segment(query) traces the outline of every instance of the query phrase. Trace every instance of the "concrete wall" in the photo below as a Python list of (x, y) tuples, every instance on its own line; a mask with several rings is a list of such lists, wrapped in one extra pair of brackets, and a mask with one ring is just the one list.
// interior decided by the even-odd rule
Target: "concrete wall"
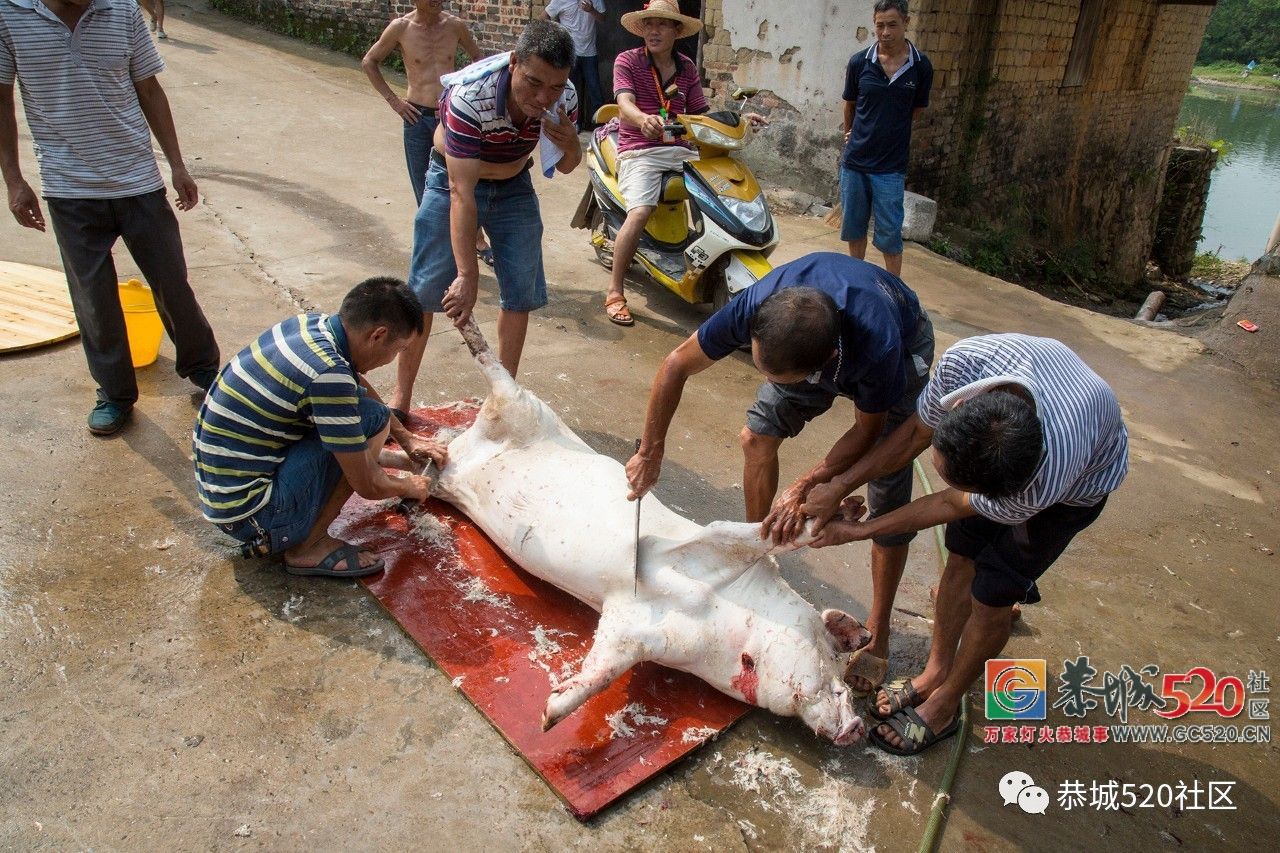
[(788, 3), (775, 0), (708, 0), (705, 7), (706, 43), (703, 48), (705, 76), (716, 96), (725, 97), (738, 85), (758, 87), (765, 91), (758, 99), (758, 110), (770, 116), (771, 128), (758, 136), (747, 158), (765, 177), (825, 198), (832, 198), (837, 181), (837, 157), (843, 142), (840, 130), (844, 71), (852, 51), (869, 46), (873, 0), (802, 0)]

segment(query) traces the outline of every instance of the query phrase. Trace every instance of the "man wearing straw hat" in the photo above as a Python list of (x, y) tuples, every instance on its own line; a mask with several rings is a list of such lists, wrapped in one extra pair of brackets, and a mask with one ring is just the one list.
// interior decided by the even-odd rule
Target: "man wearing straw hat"
[(19, 168), (14, 93), (14, 79), (20, 79), (25, 111), (38, 155), (42, 184), (91, 375), (98, 384), (98, 400), (88, 417), (88, 428), (94, 435), (109, 435), (122, 429), (138, 396), (111, 249), (121, 237), (154, 293), (162, 324), (176, 347), (175, 371), (204, 391), (216, 377), (221, 357), (213, 333), (190, 287), (180, 234), (151, 146), (152, 132), (169, 163), (179, 211), (191, 210), (198, 202), (197, 185), (185, 167), (167, 98), (156, 76), (164, 67), (136, 4), (112, 0), (9, 0), (0, 3), (0, 167), (6, 186), (9, 209), (21, 226), (42, 231), (47, 227), (38, 199)]
[[(709, 110), (695, 63), (674, 50), (675, 40), (697, 33), (702, 25), (698, 19), (681, 14), (675, 0), (651, 0), (644, 8), (623, 15), (620, 22), (627, 31), (644, 39), (644, 45), (621, 53), (614, 63), (614, 89), (620, 115), (618, 170), (620, 190), (627, 204), (628, 215), (615, 240), (611, 280), (604, 307), (611, 322), (625, 326), (634, 325), (624, 294), (624, 279), (645, 227), (660, 198), (663, 173), (681, 170), (685, 161), (697, 155), (690, 143), (663, 135), (663, 127), (680, 114), (702, 114)], [(745, 116), (755, 124), (765, 120), (751, 112)]]

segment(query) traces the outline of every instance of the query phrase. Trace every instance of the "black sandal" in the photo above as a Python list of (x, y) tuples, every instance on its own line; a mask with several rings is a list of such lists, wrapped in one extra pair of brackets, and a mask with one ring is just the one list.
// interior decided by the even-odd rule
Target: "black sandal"
[(881, 750), (897, 756), (915, 756), (942, 741), (956, 734), (959, 729), (959, 713), (955, 714), (951, 723), (940, 732), (934, 732), (922, 719), (914, 707), (907, 707), (883, 720), (882, 725), (888, 725), (899, 737), (905, 745), (899, 746), (889, 743), (886, 737), (880, 734), (879, 726), (875, 727), (868, 735), (869, 740)]
[(880, 690), (884, 692), (889, 705), (889, 712), (882, 715), (879, 708), (880, 701), (877, 695), (869, 708), (869, 714), (878, 720), (885, 721), (905, 709), (913, 708), (923, 702), (924, 698), (918, 693), (909, 679), (899, 678), (881, 686)]
[[(360, 549), (353, 544), (343, 544), (334, 550), (315, 566), (310, 567), (292, 566), (285, 562), (285, 569), (288, 574), (296, 576), (321, 576), (341, 578), (356, 578), (376, 574), (384, 569), (384, 562), (380, 557), (367, 566), (361, 566), (359, 561)], [(339, 570), (334, 567), (345, 560), (346, 570)]]

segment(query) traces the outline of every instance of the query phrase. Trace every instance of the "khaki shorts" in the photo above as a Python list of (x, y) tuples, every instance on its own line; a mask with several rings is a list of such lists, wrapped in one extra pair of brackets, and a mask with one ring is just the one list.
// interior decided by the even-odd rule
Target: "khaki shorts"
[(663, 174), (667, 172), (680, 172), (685, 161), (698, 157), (695, 151), (680, 145), (663, 145), (654, 147), (627, 151), (619, 155), (618, 175), (619, 187), (629, 211), (639, 207), (653, 207), (657, 205), (661, 195)]

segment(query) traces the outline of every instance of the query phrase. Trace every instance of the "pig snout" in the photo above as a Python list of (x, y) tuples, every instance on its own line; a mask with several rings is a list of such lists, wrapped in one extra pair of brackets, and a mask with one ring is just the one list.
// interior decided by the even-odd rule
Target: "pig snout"
[(805, 723), (819, 735), (832, 741), (839, 746), (847, 746), (859, 742), (865, 734), (865, 725), (854, 709), (847, 686), (837, 679), (833, 679), (829, 686), (812, 702), (802, 710), (801, 716)]

